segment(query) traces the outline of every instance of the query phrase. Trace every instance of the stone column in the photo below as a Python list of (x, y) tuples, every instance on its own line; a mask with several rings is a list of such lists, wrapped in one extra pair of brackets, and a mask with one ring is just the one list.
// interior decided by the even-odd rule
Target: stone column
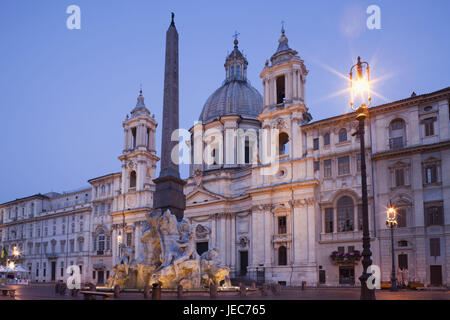
[(129, 137), (129, 131), (130, 130), (126, 129), (124, 131), (124, 150), (127, 150), (129, 147), (128, 141)]
[(325, 233), (326, 229), (325, 231), (325, 209), (323, 208), (319, 209), (321, 210), (321, 233)]
[(337, 208), (333, 207), (333, 233), (337, 233), (338, 227), (337, 212)]
[(112, 265), (114, 266), (117, 259), (118, 246), (117, 245), (117, 229), (113, 227), (111, 235), (111, 239), (112, 261)]
[(225, 225), (226, 219), (225, 221), (226, 217), (223, 212), (219, 217), (220, 235), (220, 243), (219, 243), (221, 250), (220, 248), (221, 256), (221, 260), (223, 264), (226, 264), (226, 245), (225, 240), (226, 242), (225, 234), (226, 230)]
[(306, 204), (301, 204), (299, 208), (298, 208), (300, 220), (299, 223), (299, 227), (297, 232), (299, 233), (299, 242), (297, 250), (298, 250), (299, 254), (298, 262), (302, 264), (302, 263), (306, 263), (308, 259), (308, 209)]
[(264, 216), (264, 236), (265, 234), (264, 241), (264, 265), (267, 266), (271, 266), (272, 262), (272, 243), (271, 239), (273, 234), (271, 219), (272, 213), (268, 210), (270, 209), (265, 209)]
[(308, 215), (307, 224), (308, 222), (308, 262), (310, 263), (315, 262), (316, 258), (315, 257), (315, 225), (316, 227), (315, 218), (315, 207), (314, 202), (315, 204), (314, 198), (309, 198), (308, 200), (307, 198), (308, 205), (307, 209)]
[(210, 216), (211, 224), (211, 229), (210, 244), (212, 248), (217, 247), (217, 223), (216, 214), (212, 214), (214, 215)]
[(292, 92), (291, 87), (292, 89), (292, 83), (291, 78), (292, 80), (292, 75), (291, 71), (290, 71), (285, 74), (285, 96), (286, 100), (288, 100), (292, 98)]
[(231, 269), (233, 273), (235, 272), (236, 268), (236, 215), (234, 214), (232, 215), (231, 224)]
[(276, 79), (272, 78), (274, 79), (271, 79), (271, 94), (272, 92), (271, 104), (276, 104), (277, 100), (277, 92), (276, 83)]

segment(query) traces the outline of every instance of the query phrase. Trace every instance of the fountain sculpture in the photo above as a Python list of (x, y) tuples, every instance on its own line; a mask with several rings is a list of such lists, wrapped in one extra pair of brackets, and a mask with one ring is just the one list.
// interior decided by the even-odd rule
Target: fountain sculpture
[(136, 288), (141, 289), (148, 285), (160, 282), (162, 288), (174, 289), (181, 284), (185, 289), (200, 288), (208, 288), (210, 284), (222, 285), (222, 287), (231, 287), (229, 275), (229, 268), (221, 265), (218, 248), (214, 248), (205, 252), (200, 256), (196, 251), (194, 239), (195, 229), (185, 218), (178, 222), (175, 215), (171, 214), (170, 210), (164, 211), (157, 209), (147, 215), (147, 222), (141, 236), (141, 241), (143, 245), (143, 251), (136, 260), (132, 258), (133, 254), (130, 249), (121, 244), (121, 255), (113, 268), (114, 274), (109, 280), (109, 286), (114, 288), (117, 284), (120, 288)]

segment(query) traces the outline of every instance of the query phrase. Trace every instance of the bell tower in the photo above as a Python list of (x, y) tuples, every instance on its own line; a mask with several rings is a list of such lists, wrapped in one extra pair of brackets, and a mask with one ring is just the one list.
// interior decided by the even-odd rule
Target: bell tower
[(156, 175), (156, 164), (159, 159), (156, 155), (155, 144), (155, 135), (157, 123), (154, 117), (146, 107), (144, 101), (142, 90), (140, 90), (136, 106), (126, 118), (123, 123), (124, 133), (124, 147), (122, 155), (118, 157), (122, 164), (121, 194), (126, 196), (125, 204), (122, 204), (124, 208), (152, 207), (153, 203), (153, 199), (154, 185), (153, 180)]
[(270, 61), (266, 61), (265, 66), (260, 75), (262, 79), (264, 89), (263, 104), (263, 112), (258, 116), (263, 128), (275, 128), (280, 131), (279, 140), (280, 155), (293, 159), (301, 157), (304, 151), (303, 149), (304, 143), (300, 127), (301, 124), (308, 122), (312, 119), (305, 104), (305, 84), (308, 71), (305, 66), (303, 60), (298, 56), (298, 52), (289, 47), (288, 40), (283, 26), (281, 32), (281, 36), (278, 41), (278, 47), (275, 53), (271, 56)]
[(288, 41), (283, 27), (281, 36), (278, 40), (279, 44), (277, 49), (270, 59), (271, 66), (267, 60), (265, 66), (260, 76), (263, 80), (264, 90), (264, 107), (273, 106), (281, 106), (285, 107), (297, 104), (305, 104), (305, 84), (308, 71), (305, 66), (303, 61), (297, 54), (298, 52), (288, 47)]

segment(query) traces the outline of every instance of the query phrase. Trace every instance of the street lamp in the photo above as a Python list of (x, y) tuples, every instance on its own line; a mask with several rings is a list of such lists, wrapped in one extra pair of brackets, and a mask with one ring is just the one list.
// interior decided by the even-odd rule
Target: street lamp
[(397, 210), (391, 205), (390, 205), (386, 212), (387, 215), (386, 222), (387, 227), (390, 228), (391, 232), (391, 242), (392, 262), (392, 266), (391, 285), (391, 291), (397, 291), (397, 282), (395, 268), (395, 263), (394, 242), (394, 228), (397, 224)]
[[(350, 85), (351, 99), (350, 103), (351, 107), (356, 113), (356, 118), (359, 123), (357, 134), (359, 135), (360, 141), (361, 178), (362, 192), (362, 214), (363, 236), (363, 246), (362, 257), (363, 272), (359, 279), (361, 283), (361, 300), (375, 300), (375, 289), (369, 289), (367, 286), (367, 281), (370, 276), (367, 272), (368, 267), (372, 264), (371, 256), (369, 228), (368, 207), (367, 182), (365, 151), (365, 142), (364, 138), (365, 130), (365, 120), (368, 115), (368, 108), (371, 102), (370, 91), (369, 68), (369, 64), (366, 62), (361, 62), (359, 56), (357, 63), (350, 68)], [(356, 79), (353, 78), (354, 69), (356, 69)], [(363, 66), (366, 66), (366, 71), (363, 75)], [(355, 104), (360, 106), (355, 107)]]

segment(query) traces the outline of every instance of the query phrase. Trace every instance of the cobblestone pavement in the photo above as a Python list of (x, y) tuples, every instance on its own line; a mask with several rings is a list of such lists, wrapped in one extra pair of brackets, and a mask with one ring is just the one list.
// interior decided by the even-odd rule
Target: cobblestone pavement
[[(219, 295), (216, 300), (359, 300), (360, 292), (360, 288), (308, 288), (304, 291), (296, 288), (284, 288), (278, 296), (270, 292), (268, 296), (263, 296), (258, 292), (241, 297), (237, 294)], [(32, 284), (27, 286), (8, 286), (16, 289), (16, 300), (82, 300), (84, 296), (80, 294), (76, 297), (72, 297), (69, 290), (63, 295), (56, 294), (54, 284)], [(377, 290), (376, 295), (377, 300), (450, 300), (450, 291), (424, 291), (402, 290), (395, 292), (391, 292), (387, 290)], [(121, 292), (119, 300), (144, 300), (143, 292)], [(196, 295), (185, 294), (183, 300), (209, 300), (209, 294), (194, 294)], [(177, 299), (176, 294), (162, 292), (162, 300), (172, 300)], [(11, 300), (10, 296), (0, 296), (0, 300)], [(117, 300), (113, 298), (109, 300)]]

